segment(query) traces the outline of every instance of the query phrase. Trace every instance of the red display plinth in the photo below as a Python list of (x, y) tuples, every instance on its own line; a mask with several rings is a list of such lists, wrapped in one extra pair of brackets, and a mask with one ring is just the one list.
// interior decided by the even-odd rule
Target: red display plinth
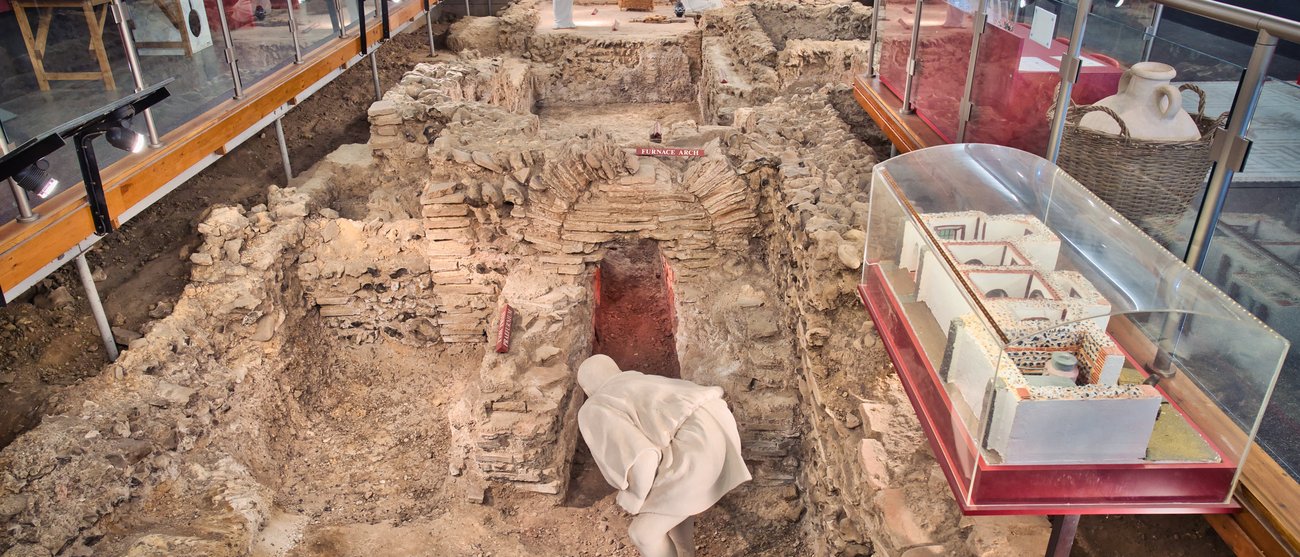
[(877, 265), (871, 264), (858, 291), (874, 321), (938, 461), (964, 514), (1079, 514), (1228, 513), (1239, 509), (1238, 505), (1227, 503), (1237, 466), (1219, 449), (1220, 463), (1020, 465), (993, 464), (985, 460), (976, 442), (955, 413), (953, 402), (922, 350), (917, 334), (909, 324)]
[[(1009, 30), (990, 25), (981, 39), (971, 97), (974, 108), (963, 142), (1005, 145), (1041, 155), (1046, 147), (1049, 128), (1048, 114), (1060, 83), (1060, 58), (1066, 53), (1067, 43), (1058, 40), (1045, 47), (1028, 39), (1029, 25), (1017, 24)], [(947, 142), (955, 141), (959, 104), (963, 95), (969, 60), (971, 30), (967, 28), (929, 31), (927, 27), (922, 33), (918, 53), (919, 67), (912, 99), (916, 114)], [(1071, 96), (1076, 104), (1090, 104), (1115, 93), (1124, 70), (1108, 57), (1085, 54), (1085, 59)], [(886, 35), (881, 38), (880, 80), (898, 97), (902, 99), (910, 35)]]

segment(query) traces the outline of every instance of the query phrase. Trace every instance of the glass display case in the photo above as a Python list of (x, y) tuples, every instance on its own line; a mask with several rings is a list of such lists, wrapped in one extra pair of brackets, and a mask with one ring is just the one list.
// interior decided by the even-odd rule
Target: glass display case
[(964, 513), (1074, 514), (1176, 512), (1201, 513), (1228, 512), (1236, 507), (1231, 497), (1290, 343), (1125, 220), (1052, 163), (1027, 152), (996, 145), (964, 144), (925, 148), (879, 163), (874, 170), (861, 293)]

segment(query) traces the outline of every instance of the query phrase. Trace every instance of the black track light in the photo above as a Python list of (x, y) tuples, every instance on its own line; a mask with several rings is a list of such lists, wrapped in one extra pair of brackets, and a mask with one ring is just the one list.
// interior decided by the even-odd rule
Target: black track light
[(56, 190), (59, 182), (48, 175), (49, 162), (42, 158), (16, 173), (13, 177), (16, 183), (23, 189), (34, 194), (44, 200)]
[(142, 134), (134, 131), (126, 127), (124, 123), (121, 123), (109, 129), (105, 136), (110, 145), (127, 152), (134, 153), (139, 153), (143, 151), (147, 143), (146, 137)]

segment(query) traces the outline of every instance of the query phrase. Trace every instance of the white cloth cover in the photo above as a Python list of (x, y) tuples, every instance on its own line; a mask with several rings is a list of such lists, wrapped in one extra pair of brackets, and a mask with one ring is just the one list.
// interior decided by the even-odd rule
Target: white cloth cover
[(555, 28), (559, 29), (576, 27), (573, 18), (573, 0), (554, 0), (553, 9)]
[[(742, 458), (737, 424), (722, 398), (724, 392), (718, 387), (705, 387), (686, 381), (626, 371), (599, 382), (578, 413), (580, 430), (604, 478), (619, 491), (618, 503), (632, 515), (645, 512), (684, 517), (697, 514), (709, 508), (734, 487), (752, 478)], [(647, 493), (639, 493), (647, 478), (633, 477), (637, 460), (658, 464)], [(649, 470), (644, 463), (638, 470)]]
[(682, 2), (687, 11), (691, 13), (698, 13), (709, 9), (722, 8), (723, 4), (722, 0), (682, 0)]

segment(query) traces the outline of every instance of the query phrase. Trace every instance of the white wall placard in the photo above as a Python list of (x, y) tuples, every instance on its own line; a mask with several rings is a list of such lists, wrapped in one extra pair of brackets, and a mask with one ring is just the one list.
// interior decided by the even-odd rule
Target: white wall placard
[(1056, 14), (1035, 5), (1035, 10), (1031, 25), (1029, 36), (1030, 39), (1046, 48), (1050, 48), (1054, 37), (1056, 22)]

